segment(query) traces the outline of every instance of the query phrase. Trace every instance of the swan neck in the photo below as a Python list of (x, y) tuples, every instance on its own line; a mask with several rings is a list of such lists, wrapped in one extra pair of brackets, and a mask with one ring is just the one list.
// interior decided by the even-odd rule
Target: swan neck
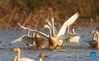
[(55, 33), (54, 30), (55, 32), (54, 27), (54, 19), (52, 19), (52, 35), (55, 36)]
[(53, 36), (52, 35), (51, 29), (49, 28), (48, 27), (49, 31), (49, 37)]
[(20, 61), (20, 53), (22, 52), (18, 52), (17, 55), (17, 61)]
[(39, 58), (39, 61), (43, 61), (43, 58)]

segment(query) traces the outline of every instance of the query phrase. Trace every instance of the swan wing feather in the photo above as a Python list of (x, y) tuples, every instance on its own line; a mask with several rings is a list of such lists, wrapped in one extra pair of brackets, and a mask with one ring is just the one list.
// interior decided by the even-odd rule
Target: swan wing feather
[(67, 20), (62, 26), (57, 35), (58, 36), (64, 35), (67, 27), (74, 23), (74, 20), (75, 22), (78, 17), (79, 17), (79, 13), (78, 12), (76, 13)]

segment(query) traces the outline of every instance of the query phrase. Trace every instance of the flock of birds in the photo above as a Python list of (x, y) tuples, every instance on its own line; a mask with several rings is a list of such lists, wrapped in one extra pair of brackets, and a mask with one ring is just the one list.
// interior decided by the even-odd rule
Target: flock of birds
[[(68, 41), (69, 42), (74, 42), (78, 43), (80, 39), (80, 35), (76, 33), (75, 32), (73, 27), (72, 32), (68, 31), (70, 30), (69, 27), (70, 25), (74, 23), (79, 16), (79, 13), (76, 13), (72, 16), (66, 21), (64, 23), (60, 29), (59, 32), (57, 32), (56, 27), (54, 25), (54, 20), (52, 17), (51, 22), (47, 20), (47, 24), (44, 25), (44, 28), (50, 30), (48, 32), (48, 36), (47, 34), (42, 32), (35, 29), (32, 29), (25, 27), (18, 23), (19, 26), (23, 29), (27, 30), (27, 34), (22, 36), (21, 38), (20, 36), (20, 41), (25, 42), (26, 45), (31, 46), (35, 46), (35, 44), (37, 48), (46, 48), (46, 47), (52, 50), (54, 49), (58, 49), (58, 48), (63, 46), (64, 40)], [(21, 58), (21, 49), (19, 48), (13, 48), (13, 51), (17, 54), (13, 57), (12, 61), (37, 61), (35, 60), (31, 59), (24, 57), (25, 58)], [(43, 59), (47, 56), (43, 53), (42, 53), (38, 56), (39, 60), (38, 61), (43, 61)], [(17, 42), (17, 40), (13, 41), (12, 41), (10, 45), (12, 45), (12, 44)], [(31, 36), (30, 34), (31, 30), (33, 34)], [(94, 44), (92, 42), (90, 43), (89, 41), (89, 44)], [(1, 40), (0, 43), (2, 44)], [(94, 33), (96, 32), (91, 32)]]
[[(72, 31), (72, 32), (67, 31), (67, 32), (66, 34), (66, 29), (69, 30), (69, 26), (79, 17), (79, 13), (77, 13), (75, 14), (64, 23), (60, 29), (58, 33), (57, 32), (56, 27), (54, 25), (54, 20), (52, 17), (51, 22), (47, 20), (47, 24), (44, 25), (44, 29), (45, 28), (49, 30), (48, 35), (40, 31), (28, 28), (27, 28), (23, 26), (18, 23), (19, 26), (24, 29), (27, 30), (27, 34), (22, 36), (20, 40), (21, 41), (26, 43), (26, 45), (30, 46), (35, 44), (37, 46), (35, 47), (41, 48), (45, 48), (46, 46), (50, 49), (56, 49), (62, 46), (64, 42), (64, 40), (68, 40), (70, 42), (79, 42), (77, 41), (81, 38), (80, 37), (77, 33), (75, 33), (73, 28)], [(17, 54), (13, 57), (12, 61), (37, 61), (29, 58), (23, 57), (25, 58), (21, 58), (21, 49), (19, 48), (13, 48), (13, 51)], [(39, 58), (38, 61), (43, 61), (43, 59), (47, 56), (43, 53), (39, 53), (41, 54), (37, 57)], [(17, 42), (17, 40), (16, 40), (12, 42), (10, 43), (12, 44)], [(30, 33), (31, 30), (33, 33), (32, 35), (29, 35)]]
[[(59, 47), (63, 46), (64, 40), (68, 40), (70, 42), (79, 42), (80, 36), (80, 35), (74, 32), (74, 29), (72, 29), (72, 32), (66, 31), (66, 29), (69, 30), (69, 26), (74, 23), (79, 16), (79, 13), (78, 12), (76, 13), (72, 16), (66, 21), (64, 23), (60, 29), (59, 32), (57, 32), (56, 27), (54, 25), (54, 18), (51, 18), (51, 21), (47, 21), (49, 20), (45, 21), (48, 22), (44, 25), (44, 29), (45, 28), (49, 30), (48, 32), (48, 36), (47, 34), (42, 32), (35, 29), (32, 29), (25, 27), (18, 23), (18, 24), (22, 29), (27, 30), (27, 35), (23, 35), (22, 38), (21, 42), (22, 41), (26, 43), (26, 45), (30, 46), (33, 45), (37, 45), (35, 46), (39, 48), (43, 48), (47, 47), (52, 50), (55, 49), (59, 48)], [(32, 30), (33, 34), (31, 35), (29, 35)], [(18, 41), (16, 40), (17, 41), (13, 41), (12, 44)]]

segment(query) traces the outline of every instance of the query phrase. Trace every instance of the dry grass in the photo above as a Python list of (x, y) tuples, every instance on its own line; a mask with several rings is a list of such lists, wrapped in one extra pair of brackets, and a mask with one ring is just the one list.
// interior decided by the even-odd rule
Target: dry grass
[[(29, 27), (34, 27), (32, 28), (38, 27), (42, 27), (42, 26), (46, 21), (44, 20), (48, 19), (53, 18), (51, 17), (55, 18), (55, 23), (56, 21), (55, 25), (61, 26), (61, 25), (65, 20), (66, 19), (73, 15), (76, 12), (80, 12), (80, 15), (83, 16), (92, 16), (98, 14), (98, 6), (97, 8), (98, 4), (99, 1), (93, 0), (75, 0), (77, 1), (73, 0), (72, 1), (70, 0), (41, 0), (43, 1), (39, 0), (0, 0), (0, 28), (4, 28), (6, 29), (16, 27), (18, 22), (24, 26)], [(96, 25), (96, 23), (99, 23), (98, 19), (99, 21), (99, 19), (97, 16), (96, 19), (93, 21), (89, 21), (91, 20), (87, 18), (81, 19), (79, 18), (74, 24), (77, 28), (80, 24), (80, 26), (86, 25), (84, 26), (92, 25)], [(40, 26), (37, 26), (38, 25)]]
[[(67, 16), (67, 18), (66, 17), (62, 18), (59, 16), (59, 12), (58, 11), (54, 11), (50, 8), (46, 10), (42, 9), (35, 12), (32, 12), (28, 14), (24, 11), (24, 12), (19, 13), (14, 10), (10, 13), (6, 15), (1, 17), (0, 20), (0, 28), (6, 28), (4, 29), (12, 28), (18, 26), (17, 23), (19, 23), (23, 25), (24, 26), (33, 28), (37, 27), (41, 27), (39, 28), (44, 27), (42, 26), (46, 23), (46, 19), (50, 19), (49, 20), (53, 17), (55, 20), (55, 24), (58, 28), (58, 25), (60, 27), (66, 19), (68, 19), (70, 16)], [(93, 26), (97, 26), (99, 21), (97, 20), (99, 19), (97, 16), (97, 19), (95, 19), (91, 20), (90, 18), (86, 18), (80, 19), (82, 18), (77, 19), (77, 20), (73, 25), (77, 27), (82, 26), (89, 26), (89, 25)]]

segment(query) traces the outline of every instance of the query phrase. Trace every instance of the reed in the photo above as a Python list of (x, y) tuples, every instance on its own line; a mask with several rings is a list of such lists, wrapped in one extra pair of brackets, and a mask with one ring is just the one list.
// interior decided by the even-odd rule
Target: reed
[[(18, 22), (23, 25), (29, 27), (33, 27), (37, 26), (37, 23), (41, 25), (37, 27), (42, 27), (42, 26), (45, 22), (46, 19), (55, 18), (56, 22), (55, 20), (56, 23), (54, 24), (57, 25), (61, 26), (63, 22), (76, 12), (78, 12), (79, 11), (81, 16), (83, 16), (84, 18), (85, 16), (85, 18), (82, 19), (83, 21), (80, 21), (81, 19), (80, 17), (76, 23), (78, 24), (73, 24), (77, 26), (78, 25), (82, 26), (95, 25), (97, 23), (99, 23), (98, 19), (99, 20), (97, 17), (99, 17), (95, 15), (98, 15), (99, 14), (98, 9), (99, 9), (98, 6), (98, 1), (94, 0), (75, 0), (77, 1), (73, 0), (72, 1), (70, 0), (41, 0), (43, 1), (39, 0), (0, 0), (0, 28), (4, 28), (6, 29), (10, 28), (17, 27), (17, 24)], [(97, 18), (93, 21), (96, 21), (96, 23), (93, 22), (89, 23), (90, 22), (89, 19), (88, 20), (87, 17), (88, 17), (89, 18), (89, 17), (92, 18), (94, 17), (92, 16), (96, 16), (94, 18), (96, 17)], [(85, 23), (82, 22), (85, 20), (86, 20)]]

